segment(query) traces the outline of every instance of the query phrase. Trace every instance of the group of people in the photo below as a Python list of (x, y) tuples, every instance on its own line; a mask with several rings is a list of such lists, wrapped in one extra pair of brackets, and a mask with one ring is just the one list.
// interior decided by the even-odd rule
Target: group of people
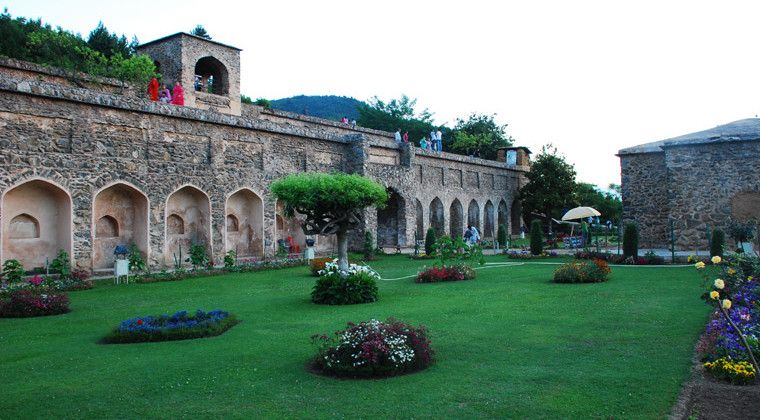
[(166, 83), (160, 89), (157, 78), (153, 77), (149, 83), (148, 92), (151, 100), (155, 102), (157, 101), (166, 104), (170, 103), (176, 105), (184, 105), (184, 91), (180, 83), (177, 81), (171, 91)]
[(467, 244), (471, 246), (479, 242), (481, 238), (478, 230), (475, 226), (469, 225), (467, 229), (464, 233), (463, 238)]
[(355, 119), (354, 119), (349, 122), (348, 118), (345, 116), (343, 116), (340, 121), (341, 123), (346, 125), (350, 125), (352, 129), (355, 128), (356, 128), (357, 123)]
[[(432, 151), (442, 152), (442, 133), (440, 129), (439, 130), (430, 132), (430, 138), (424, 137), (420, 139), (419, 144), (420, 148)], [(405, 143), (409, 143), (409, 135), (408, 131), (404, 131), (402, 135), (400, 128), (398, 128), (394, 134), (395, 140), (397, 144)]]

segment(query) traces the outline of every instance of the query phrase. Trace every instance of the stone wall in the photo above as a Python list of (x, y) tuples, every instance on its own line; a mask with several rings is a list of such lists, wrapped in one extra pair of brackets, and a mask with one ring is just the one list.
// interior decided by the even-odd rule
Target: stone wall
[[(395, 237), (400, 246), (413, 246), (418, 216), (417, 203), (421, 204), (425, 230), (429, 225), (429, 206), (436, 197), (443, 203), (446, 228), (452, 203), (457, 200), (463, 204), (465, 223), (469, 204), (474, 200), (479, 209), (479, 224), (483, 227), (485, 208), (497, 208), (502, 200), (510, 206), (523, 179), (523, 170), (505, 168), (504, 163), (425, 151), (393, 142), (391, 133), (352, 128), (332, 122), (250, 107), (240, 117), (201, 109), (158, 104), (136, 96), (127, 96), (72, 86), (3, 71), (0, 66), (0, 237), (0, 260), (21, 240), (11, 235), (11, 221), (16, 219), (16, 232), (33, 232), (34, 223), (21, 214), (35, 215), (35, 200), (6, 199), (33, 195), (18, 194), (33, 180), (49, 190), (64, 221), (53, 227), (40, 215), (39, 229), (56, 229), (57, 242), (43, 246), (32, 245), (30, 265), (54, 257), (53, 250), (63, 248), (72, 254), (74, 265), (85, 270), (109, 265), (107, 254), (116, 240), (147, 236), (146, 243), (137, 244), (153, 268), (170, 265), (174, 256), (173, 245), (189, 238), (206, 241), (215, 263), (220, 263), (224, 253), (234, 245), (248, 254), (272, 255), (283, 236), (304, 240), (296, 231), (289, 236), (277, 231), (278, 221), (277, 203), (268, 190), (272, 181), (299, 171), (343, 171), (367, 175), (399, 194), (397, 220), (388, 220), (389, 214), (380, 213), (380, 226), (396, 226), (397, 234), (384, 230), (383, 238)], [(364, 228), (377, 233), (379, 212), (368, 209)], [(334, 248), (334, 237), (317, 238), (318, 249), (327, 252)], [(100, 193), (116, 186), (125, 192), (110, 200)], [(352, 249), (360, 249), (363, 235), (358, 231), (351, 239)], [(279, 219), (279, 225), (292, 227), (294, 223)], [(138, 227), (147, 220), (147, 235)], [(204, 210), (203, 197), (208, 197), (209, 210)], [(244, 190), (245, 200), (234, 194)], [(230, 228), (229, 223), (238, 223), (238, 230)], [(170, 199), (180, 192), (181, 199)]]
[(639, 227), (640, 247), (659, 247), (668, 242), (668, 188), (669, 182), (664, 153), (650, 153), (646, 154), (627, 155), (621, 156), (623, 223), (635, 222)]

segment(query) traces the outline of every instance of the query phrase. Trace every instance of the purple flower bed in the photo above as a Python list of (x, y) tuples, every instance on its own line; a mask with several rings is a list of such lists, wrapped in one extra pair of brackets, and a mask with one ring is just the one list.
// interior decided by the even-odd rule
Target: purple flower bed
[[(754, 277), (752, 281), (747, 281), (732, 296), (732, 304), (729, 314), (731, 319), (746, 335), (754, 354), (760, 354), (760, 278)], [(739, 337), (723, 316), (716, 312), (708, 323), (698, 348), (702, 354), (705, 361), (714, 361), (722, 357), (729, 357), (735, 360), (748, 360), (748, 354)]]
[(198, 309), (194, 314), (186, 311), (179, 311), (173, 314), (154, 315), (132, 318), (125, 320), (108, 335), (103, 339), (103, 343), (127, 343), (165, 341), (199, 338), (219, 335), (231, 328), (239, 322), (235, 316), (225, 311), (215, 310), (208, 312)]

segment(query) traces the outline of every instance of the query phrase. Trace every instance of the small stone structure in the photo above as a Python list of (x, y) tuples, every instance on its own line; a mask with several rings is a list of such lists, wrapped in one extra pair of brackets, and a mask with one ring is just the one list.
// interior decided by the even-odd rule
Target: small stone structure
[[(217, 265), (228, 250), (236, 250), (239, 257), (260, 258), (276, 254), (280, 242), (304, 248), (306, 238), (296, 217), (288, 217), (268, 189), (273, 180), (302, 171), (359, 173), (383, 184), (391, 195), (389, 205), (383, 210), (367, 209), (364, 228), (375, 233), (380, 247), (412, 247), (431, 225), (441, 233), (461, 235), (467, 222), (482, 228), (484, 238), (494, 237), (500, 222), (518, 231), (521, 224), (516, 196), (528, 168), (527, 149), (517, 148), (502, 152), (501, 156), (520, 154), (520, 158), (510, 163), (421, 150), (409, 144), (396, 145), (393, 134), (240, 103), (239, 80), (239, 49), (185, 34), (177, 34), (140, 46), (139, 51), (152, 55), (168, 83), (179, 79), (185, 88), (186, 107), (151, 102), (142, 88), (116, 81), (0, 58), (0, 260), (18, 259), (29, 269), (43, 266), (61, 250), (68, 251), (76, 268), (103, 271), (113, 267), (113, 248), (118, 244), (135, 244), (152, 268), (171, 267), (181, 252), (185, 258), (192, 244), (203, 244)], [(318, 253), (335, 250), (335, 236), (315, 237)], [(362, 249), (363, 232), (351, 236), (351, 249)], [(197, 73), (207, 91), (194, 91), (193, 84)]]
[(760, 123), (758, 117), (736, 121), (707, 130), (620, 150), (618, 155), (621, 159), (623, 220), (638, 223), (642, 247), (670, 247), (670, 222), (674, 227), (676, 246), (680, 249), (708, 249), (707, 231), (718, 228), (726, 231), (730, 218), (745, 221), (752, 219), (760, 221)]

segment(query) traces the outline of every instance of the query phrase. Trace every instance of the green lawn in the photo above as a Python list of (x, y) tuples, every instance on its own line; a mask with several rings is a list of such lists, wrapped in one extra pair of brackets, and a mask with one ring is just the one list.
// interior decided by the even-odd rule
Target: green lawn
[[(482, 269), (475, 281), (417, 285), (411, 279), (380, 282), (380, 301), (370, 304), (336, 307), (310, 304), (309, 293), (314, 280), (303, 267), (274, 271), (140, 285), (99, 285), (94, 290), (71, 293), (72, 312), (67, 315), (27, 319), (0, 319), (0, 418), (80, 417), (101, 418), (189, 417), (290, 418), (445, 418), (502, 417), (539, 418), (662, 417), (668, 414), (689, 371), (694, 344), (706, 320), (709, 308), (699, 300), (700, 282), (692, 268), (614, 267), (608, 284), (559, 285), (548, 282), (555, 265), (528, 263), (521, 265)], [(380, 380), (342, 380), (312, 375), (303, 367), (313, 352), (308, 336), (342, 328), (346, 322), (391, 317), (429, 326), (438, 361), (430, 369), (411, 375)], [(101, 345), (96, 342), (124, 318), (196, 308), (229, 310), (244, 321), (223, 335), (208, 339), (125, 345)], [(393, 256), (372, 264), (386, 279), (414, 273), (424, 262)], [(488, 262), (507, 261), (502, 257), (488, 257)]]

